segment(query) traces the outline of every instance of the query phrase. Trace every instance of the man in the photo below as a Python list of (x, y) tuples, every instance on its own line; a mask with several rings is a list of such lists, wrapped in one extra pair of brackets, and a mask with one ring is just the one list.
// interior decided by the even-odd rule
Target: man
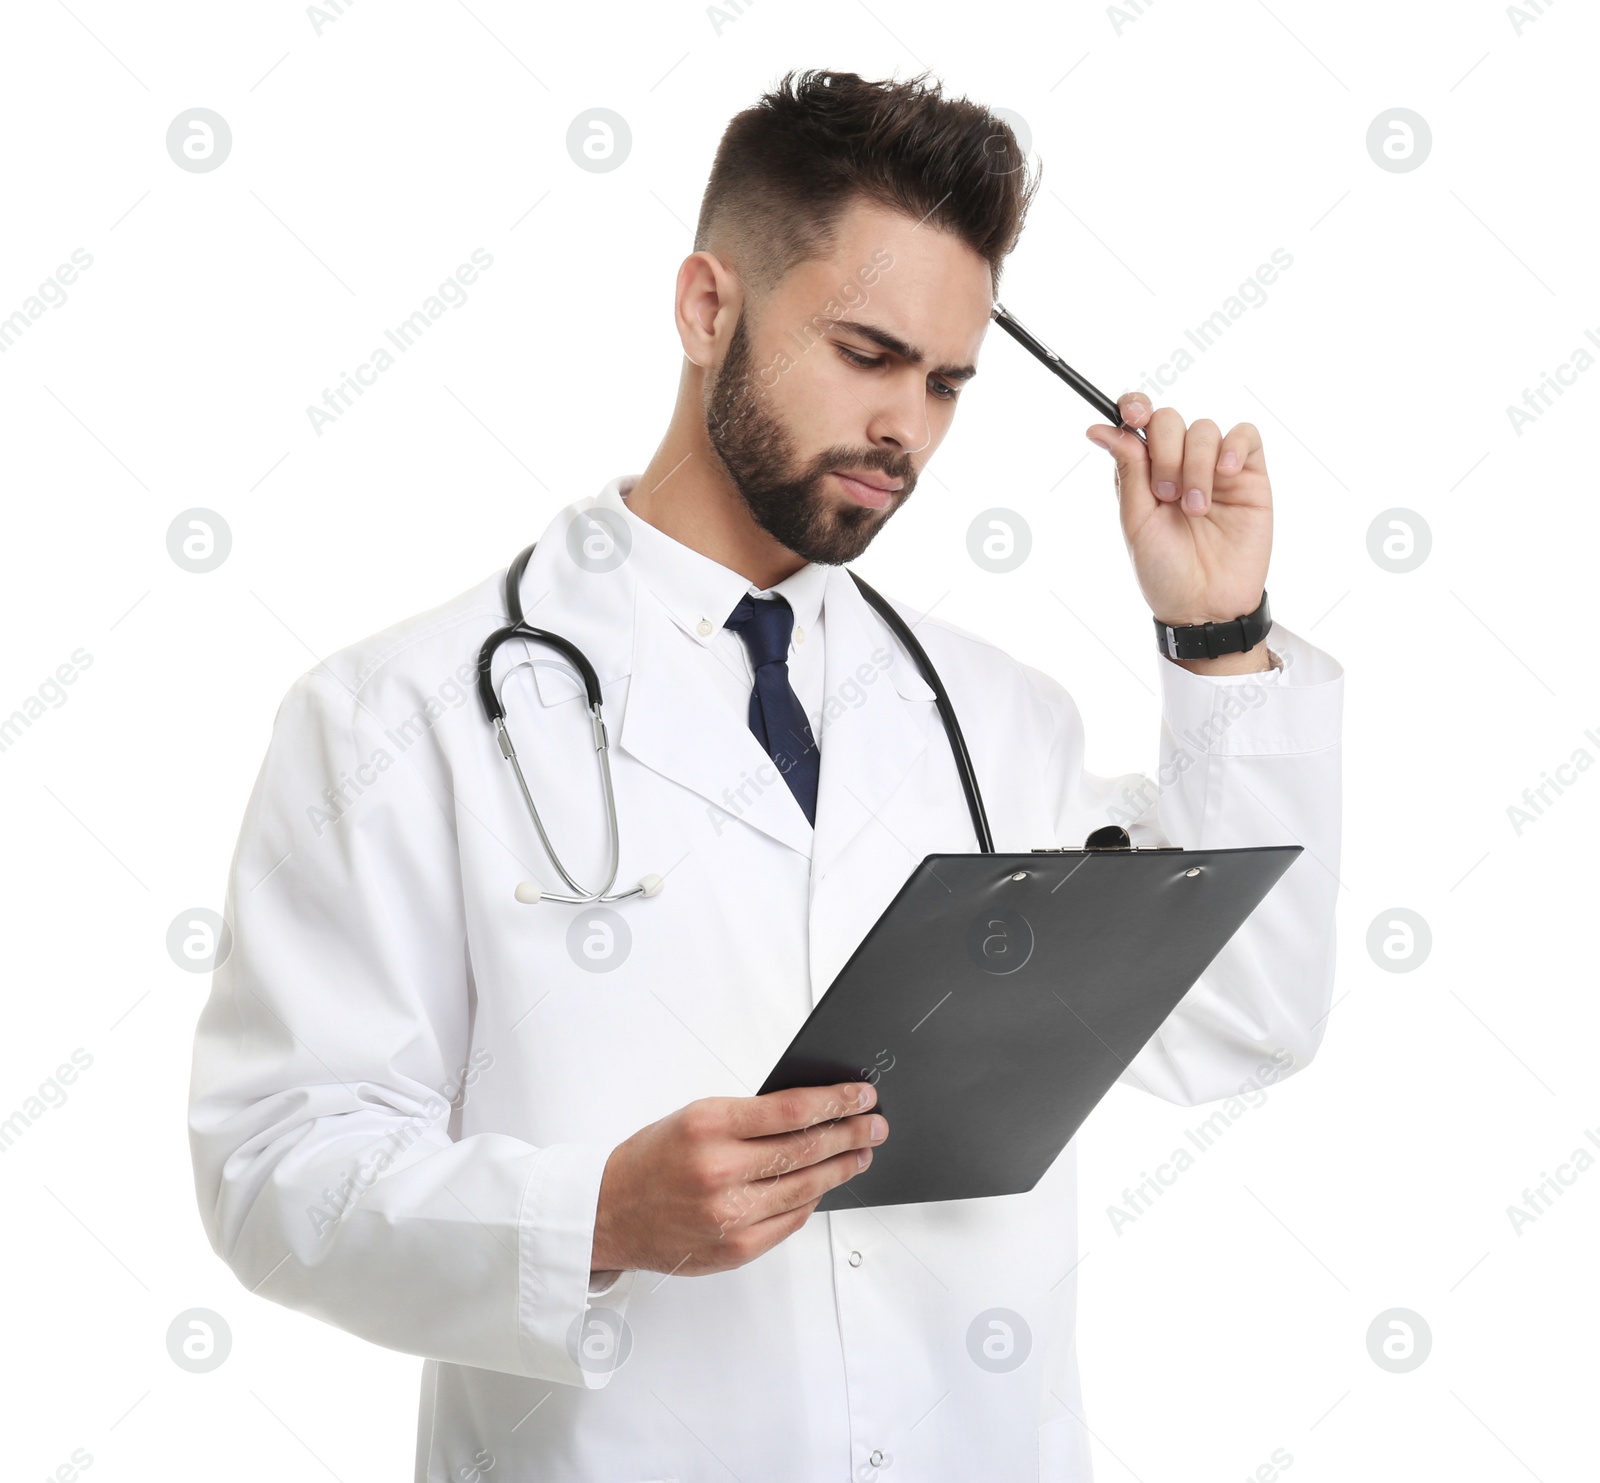
[[(847, 958), (924, 854), (974, 848), (968, 812), (928, 684), (844, 571), (913, 493), (976, 369), (997, 282), (1031, 197), (1010, 130), (980, 107), (925, 85), (807, 72), (734, 119), (721, 142), (674, 304), (685, 362), (671, 424), (649, 466), (555, 516), (517, 584), (528, 622), (576, 642), (594, 667), (607, 709), (622, 846), (617, 890), (655, 873), (660, 892), (582, 908), (538, 898), (565, 890), (469, 686), (480, 643), (508, 621), (502, 570), (458, 598), (334, 655), (290, 688), (244, 821), (227, 897), (234, 942), (198, 1028), (190, 1121), (202, 1212), (214, 1247), (250, 1289), (394, 1349), (425, 1356), (416, 1479), (601, 1480), (1089, 1479), (1074, 1357), (1075, 1149), (1070, 1144), (1033, 1190), (1020, 1196), (815, 1213), (821, 1195), (856, 1174), (887, 1135), (872, 1082), (751, 1095)], [(1301, 1068), (1316, 1051), (1331, 992), (1339, 807), (1340, 666), (1280, 625), (1246, 653), (1160, 665), (1164, 724), (1155, 776), (1087, 774), (1080, 713), (1061, 685), (971, 634), (901, 608), (946, 682), (983, 789), (997, 849), (1069, 845), (1120, 817), (1138, 842), (1205, 847), (1300, 842), (1306, 849), (1122, 1078), (1182, 1105), (1232, 1096)], [(1118, 404), (1130, 431), (1088, 430), (1114, 456), (1123, 531), (1152, 616), (1172, 625), (1231, 620), (1258, 607), (1267, 575), (1272, 501), (1258, 432), (1194, 422), (1130, 394)], [(587, 889), (606, 877), (608, 836), (586, 706), (564, 660), (520, 640), (502, 647), (492, 670), (544, 829), (572, 879)]]

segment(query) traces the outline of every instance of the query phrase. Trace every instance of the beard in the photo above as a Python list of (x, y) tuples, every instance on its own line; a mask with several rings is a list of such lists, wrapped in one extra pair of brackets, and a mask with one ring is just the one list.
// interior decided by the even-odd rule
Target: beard
[[(856, 559), (914, 490), (915, 476), (909, 458), (882, 449), (862, 451), (834, 445), (801, 466), (792, 436), (772, 408), (750, 370), (751, 354), (743, 311), (712, 385), (706, 408), (706, 430), (712, 448), (756, 523), (786, 548), (810, 562), (837, 565)], [(829, 497), (825, 481), (830, 470), (874, 470), (906, 481), (882, 511)]]

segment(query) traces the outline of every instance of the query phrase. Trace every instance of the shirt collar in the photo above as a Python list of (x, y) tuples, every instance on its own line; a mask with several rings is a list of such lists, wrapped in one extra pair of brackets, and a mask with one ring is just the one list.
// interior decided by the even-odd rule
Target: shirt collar
[(624, 516), (630, 535), (629, 562), (636, 580), (653, 592), (664, 604), (679, 627), (703, 646), (710, 644), (742, 596), (751, 593), (783, 595), (794, 612), (794, 642), (801, 643), (820, 617), (829, 568), (811, 561), (769, 589), (758, 589), (748, 578), (668, 536), (629, 509), (625, 500), (641, 476), (623, 475), (607, 483), (595, 502)]

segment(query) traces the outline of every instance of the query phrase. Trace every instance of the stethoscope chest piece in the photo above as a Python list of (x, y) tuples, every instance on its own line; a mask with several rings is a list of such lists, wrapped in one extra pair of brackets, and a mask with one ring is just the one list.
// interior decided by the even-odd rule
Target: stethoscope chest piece
[[(639, 894), (644, 897), (652, 897), (660, 893), (664, 885), (664, 879), (659, 875), (652, 873), (642, 877), (636, 890), (613, 896), (595, 895), (584, 899), (599, 901), (620, 899), (625, 895)], [(515, 888), (514, 895), (518, 902), (531, 905), (546, 899), (567, 900), (571, 898), (547, 896), (540, 884), (535, 879), (521, 881)]]
[[(524, 622), (519, 591), (521, 577), (536, 546), (530, 545), (513, 561), (506, 575), (505, 596), (511, 623), (493, 632), (480, 648), (477, 664), (478, 690), (485, 714), (494, 728), (500, 752), (511, 767), (530, 816), (547, 855), (569, 892), (547, 891), (536, 879), (524, 880), (515, 887), (515, 900), (529, 905), (544, 901), (583, 905), (659, 895), (665, 882), (661, 876), (650, 873), (628, 890), (612, 891), (620, 861), (619, 825), (598, 676), (585, 655), (576, 645), (559, 635), (532, 626)], [(551, 840), (528, 785), (507, 725), (504, 704), (494, 686), (491, 667), (501, 645), (516, 639), (556, 650), (574, 666), (585, 688), (599, 768), (608, 829), (609, 861), (605, 882), (596, 891), (581, 885), (564, 865)]]

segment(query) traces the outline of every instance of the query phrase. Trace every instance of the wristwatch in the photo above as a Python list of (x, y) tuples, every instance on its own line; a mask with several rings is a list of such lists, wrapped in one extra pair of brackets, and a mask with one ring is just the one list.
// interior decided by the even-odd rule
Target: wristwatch
[(1192, 660), (1248, 651), (1263, 640), (1272, 623), (1265, 588), (1260, 603), (1253, 612), (1228, 621), (1174, 626), (1163, 623), (1158, 617), (1154, 619), (1160, 652), (1175, 660)]

